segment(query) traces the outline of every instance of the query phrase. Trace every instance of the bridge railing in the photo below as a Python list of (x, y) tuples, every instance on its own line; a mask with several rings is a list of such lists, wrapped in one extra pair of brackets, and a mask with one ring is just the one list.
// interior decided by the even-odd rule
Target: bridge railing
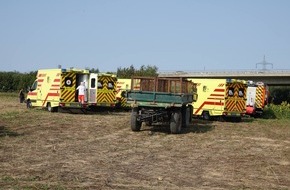
[(290, 77), (290, 70), (282, 69), (278, 69), (280, 70), (213, 70), (187, 71), (160, 71), (158, 74), (162, 76), (169, 75), (190, 75), (199, 76), (206, 75), (210, 76), (223, 75), (235, 75), (239, 76), (246, 75), (253, 75), (251, 74), (260, 75), (289, 75)]

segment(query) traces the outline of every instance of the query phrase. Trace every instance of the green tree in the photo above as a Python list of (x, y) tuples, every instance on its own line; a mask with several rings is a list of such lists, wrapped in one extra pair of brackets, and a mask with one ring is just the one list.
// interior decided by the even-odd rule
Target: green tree
[(290, 88), (288, 87), (271, 87), (270, 90), (270, 96), (272, 100), (271, 102), (275, 104), (281, 104), (282, 102), (286, 102), (290, 103)]
[(132, 65), (128, 68), (123, 68), (119, 67), (117, 70), (117, 77), (122, 78), (131, 78), (133, 76), (147, 76), (149, 77), (158, 76), (158, 68), (156, 66), (152, 66), (148, 65), (148, 66), (143, 65), (139, 68), (141, 69), (137, 69)]
[(98, 68), (92, 68), (88, 70), (92, 73), (99, 73), (100, 72)]
[(20, 73), (16, 71), (12, 72), (0, 72), (0, 91), (5, 92), (14, 92), (18, 91), (22, 88), (27, 91), (27, 87), (31, 85), (35, 79), (36, 75), (37, 72), (24, 73)]

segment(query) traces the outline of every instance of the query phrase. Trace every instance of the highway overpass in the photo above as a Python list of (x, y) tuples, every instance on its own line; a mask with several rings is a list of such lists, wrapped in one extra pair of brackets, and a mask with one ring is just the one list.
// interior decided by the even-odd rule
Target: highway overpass
[(209, 71), (203, 70), (205, 71), (193, 71), (187, 72), (183, 71), (169, 72), (159, 72), (159, 76), (162, 77), (178, 77), (199, 78), (231, 78), (236, 79), (251, 80), (256, 82), (261, 81), (269, 85), (270, 86), (290, 86), (290, 70), (235, 70), (213, 71)]

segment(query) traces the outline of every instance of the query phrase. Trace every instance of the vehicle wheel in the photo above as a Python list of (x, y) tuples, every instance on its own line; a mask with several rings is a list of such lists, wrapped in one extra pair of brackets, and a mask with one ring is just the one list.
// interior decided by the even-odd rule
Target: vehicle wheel
[(50, 112), (57, 112), (58, 108), (59, 107), (52, 107), (50, 103), (48, 103), (47, 106), (47, 110)]
[(182, 118), (181, 112), (179, 111), (172, 113), (170, 123), (170, 130), (172, 134), (177, 134), (181, 132)]
[(188, 106), (189, 112), (189, 122), (191, 123), (192, 122), (193, 112), (193, 106), (191, 105)]
[(187, 107), (186, 106), (182, 106), (181, 110), (182, 120), (182, 127), (185, 128), (188, 126), (188, 120), (187, 122), (186, 117)]
[(202, 113), (202, 116), (204, 120), (210, 120), (210, 117), (209, 112), (206, 111)]
[(26, 103), (27, 108), (32, 108), (32, 104), (29, 98), (28, 100), (27, 98)]
[(181, 115), (182, 113), (182, 127), (185, 128), (189, 126), (192, 120), (191, 115), (192, 117), (190, 110), (193, 111), (189, 108), (191, 107), (184, 107), (186, 108), (182, 109)]
[(140, 131), (142, 122), (138, 121), (137, 122), (138, 110), (137, 108), (133, 108), (132, 110), (131, 117), (131, 130), (134, 131)]

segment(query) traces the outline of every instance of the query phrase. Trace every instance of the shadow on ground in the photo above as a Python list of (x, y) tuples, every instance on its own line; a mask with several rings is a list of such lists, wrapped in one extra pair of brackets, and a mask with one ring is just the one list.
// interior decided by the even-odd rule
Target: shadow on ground
[(0, 126), (0, 137), (11, 136), (9, 137), (14, 137), (22, 135), (23, 134), (20, 134), (16, 132), (12, 131), (8, 128), (4, 126)]

